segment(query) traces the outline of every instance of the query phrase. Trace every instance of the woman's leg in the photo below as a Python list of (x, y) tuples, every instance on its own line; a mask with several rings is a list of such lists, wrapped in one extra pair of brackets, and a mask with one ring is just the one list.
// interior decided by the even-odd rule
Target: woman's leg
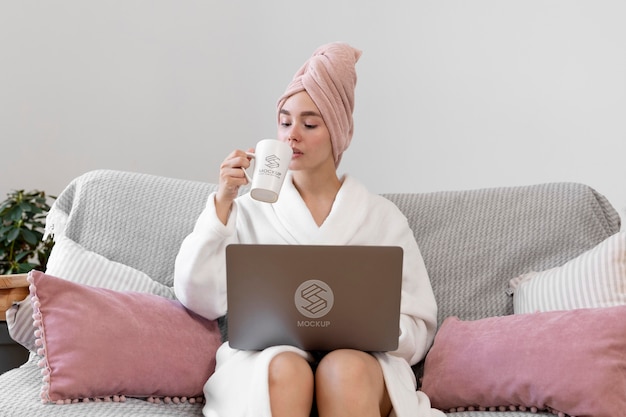
[(272, 359), (269, 366), (269, 388), (271, 412), (273, 417), (280, 417), (284, 416), (291, 417), (309, 417), (311, 412), (313, 400), (314, 386), (313, 373), (309, 364), (304, 358), (293, 352), (285, 352), (279, 354)]
[(338, 350), (329, 353), (322, 360), (318, 366), (315, 376), (316, 399), (320, 417), (350, 416), (367, 417), (388, 417), (392, 407), (385, 385), (381, 367), (376, 359), (370, 354), (354, 350)]

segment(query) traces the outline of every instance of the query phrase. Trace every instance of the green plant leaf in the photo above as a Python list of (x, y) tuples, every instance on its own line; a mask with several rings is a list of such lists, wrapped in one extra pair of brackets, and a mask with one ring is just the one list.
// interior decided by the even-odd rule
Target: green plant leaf
[(11, 229), (7, 234), (7, 242), (13, 242), (19, 235), (20, 229), (18, 228), (11, 228)]
[(10, 209), (8, 215), (8, 219), (12, 221), (16, 221), (22, 218), (23, 210), (21, 206), (17, 205)]
[(32, 231), (26, 228), (22, 228), (20, 232), (21, 236), (23, 237), (25, 241), (31, 245), (36, 245), (39, 239), (37, 237)]
[(28, 212), (32, 211), (34, 206), (28, 202), (26, 201), (22, 201), (19, 205), (23, 211), (24, 212)]
[(32, 263), (20, 263), (22, 264), (18, 264), (16, 272), (19, 273), (25, 273), (29, 272), (34, 269), (37, 265), (36, 265)]
[(28, 257), (31, 253), (30, 251), (20, 251), (15, 254), (14, 259), (16, 262), (20, 262), (23, 259)]

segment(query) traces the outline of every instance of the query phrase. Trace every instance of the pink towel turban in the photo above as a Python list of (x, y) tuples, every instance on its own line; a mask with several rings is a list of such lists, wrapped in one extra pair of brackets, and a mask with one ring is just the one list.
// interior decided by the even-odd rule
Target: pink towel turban
[(353, 128), (354, 92), (357, 78), (355, 69), (355, 65), (362, 52), (344, 43), (331, 43), (319, 47), (297, 72), (277, 104), (278, 112), (282, 108), (286, 100), (291, 96), (302, 91), (306, 91), (318, 108), (329, 131), (336, 165), (338, 167), (342, 154), (348, 147), (353, 135)]

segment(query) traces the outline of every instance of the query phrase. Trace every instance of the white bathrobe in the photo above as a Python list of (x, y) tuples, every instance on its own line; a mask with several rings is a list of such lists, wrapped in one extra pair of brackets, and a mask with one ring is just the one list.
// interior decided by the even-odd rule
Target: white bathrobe
[[(225, 261), (225, 247), (231, 243), (350, 245), (379, 245), (402, 246), (404, 255), (399, 348), (393, 352), (375, 354), (382, 368), (386, 385), (393, 407), (392, 415), (399, 417), (444, 416), (442, 412), (432, 409), (426, 395), (416, 390), (416, 382), (411, 366), (424, 357), (433, 340), (436, 328), (437, 309), (433, 293), (420, 251), (405, 217), (394, 204), (380, 196), (371, 193), (351, 176), (345, 176), (330, 213), (322, 225), (318, 227), (288, 174), (278, 201), (272, 204), (255, 201), (247, 194), (236, 199), (227, 225), (222, 224), (215, 213), (214, 194), (209, 196), (206, 207), (198, 219), (192, 233), (184, 240), (176, 260), (174, 287), (178, 298), (186, 307), (209, 319), (215, 319), (227, 313)], [(272, 358), (280, 352), (293, 351), (309, 359), (308, 353), (292, 346), (275, 346), (260, 352), (235, 350), (225, 342), (217, 352), (217, 368), (204, 387), (205, 400), (204, 415), (212, 417), (271, 417), (268, 382), (268, 367)]]

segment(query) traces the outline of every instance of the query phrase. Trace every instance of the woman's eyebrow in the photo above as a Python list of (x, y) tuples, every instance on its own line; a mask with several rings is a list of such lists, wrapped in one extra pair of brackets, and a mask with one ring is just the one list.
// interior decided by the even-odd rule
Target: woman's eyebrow
[(300, 116), (310, 116), (323, 117), (318, 112), (314, 111), (304, 111), (300, 113)]
[[(304, 111), (300, 113), (301, 118), (302, 117), (310, 116), (323, 117), (318, 112), (314, 111)], [(288, 110), (282, 109), (278, 112), (281, 114), (287, 115), (290, 116), (291, 114)]]

